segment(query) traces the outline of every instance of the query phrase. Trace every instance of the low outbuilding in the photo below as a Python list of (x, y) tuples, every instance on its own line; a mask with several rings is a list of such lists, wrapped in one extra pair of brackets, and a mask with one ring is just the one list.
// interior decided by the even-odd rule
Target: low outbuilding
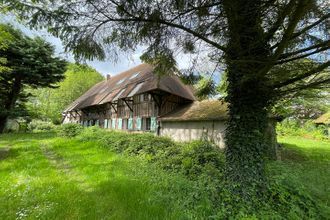
[(314, 119), (314, 123), (318, 125), (322, 125), (325, 126), (325, 132), (330, 138), (330, 112), (328, 112), (322, 115), (318, 118), (315, 121)]
[(205, 139), (210, 141), (214, 143), (221, 148), (225, 147), (224, 139), (226, 126), (226, 120), (228, 119), (227, 110), (227, 104), (222, 101), (216, 100), (205, 100), (201, 101), (196, 101), (173, 111), (163, 116), (159, 117), (160, 125), (160, 135), (170, 137), (175, 140), (183, 142), (195, 140)]

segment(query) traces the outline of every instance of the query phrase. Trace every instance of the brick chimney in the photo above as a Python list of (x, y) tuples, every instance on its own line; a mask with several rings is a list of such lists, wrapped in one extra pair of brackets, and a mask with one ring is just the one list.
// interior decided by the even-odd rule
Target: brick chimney
[(111, 75), (109, 74), (106, 75), (106, 80), (108, 81), (111, 77)]

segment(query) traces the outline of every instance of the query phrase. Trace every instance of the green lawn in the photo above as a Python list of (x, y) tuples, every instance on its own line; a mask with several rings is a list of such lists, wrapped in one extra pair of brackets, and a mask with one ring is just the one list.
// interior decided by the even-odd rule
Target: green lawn
[[(172, 190), (179, 190), (184, 187), (184, 180), (179, 177), (165, 175), (163, 172), (147, 166), (140, 161), (114, 154), (104, 149), (97, 148), (91, 143), (82, 143), (75, 140), (67, 140), (55, 138), (48, 134), (32, 134), (27, 135), (10, 135), (0, 136), (0, 219), (33, 219), (37, 218), (46, 219), (176, 219), (181, 217), (184, 213), (177, 211), (176, 199), (172, 199), (167, 195), (177, 193), (166, 190), (173, 180), (179, 185)], [(167, 177), (166, 181), (160, 181), (154, 185), (147, 175), (162, 177)]]
[(330, 141), (325, 141), (315, 140), (298, 137), (293, 137), (288, 136), (284, 137), (279, 137), (278, 140), (283, 146), (281, 155), (282, 160), (271, 163), (271, 168), (275, 174), (296, 186), (300, 186), (302, 190), (306, 191), (315, 198), (325, 205), (324, 209), (328, 216), (330, 216)]
[[(191, 191), (198, 190), (191, 187), (191, 182), (182, 175), (178, 174), (168, 173), (137, 158), (111, 153), (107, 149), (98, 147), (92, 142), (80, 142), (74, 139), (57, 138), (52, 134), (42, 133), (44, 134), (18, 134), (0, 135), (0, 219), (140, 219), (191, 219), (197, 217), (191, 215), (184, 205), (187, 195), (192, 195)], [(269, 167), (272, 174), (298, 185), (324, 204), (326, 214), (329, 210), (330, 193), (329, 189), (330, 177), (330, 142), (324, 142), (292, 137), (280, 137), (279, 141), (284, 143), (281, 161), (272, 162)], [(199, 217), (209, 215), (209, 204), (201, 202), (196, 209)]]

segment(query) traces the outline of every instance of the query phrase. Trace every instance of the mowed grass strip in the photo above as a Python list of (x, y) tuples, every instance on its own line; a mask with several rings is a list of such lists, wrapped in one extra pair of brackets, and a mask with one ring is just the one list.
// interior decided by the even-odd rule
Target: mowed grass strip
[[(180, 219), (183, 215), (176, 208), (176, 201), (166, 195), (162, 196), (162, 190), (166, 189), (166, 185), (170, 179), (159, 185), (149, 179), (153, 175), (161, 176), (165, 174), (147, 166), (143, 162), (111, 153), (107, 150), (96, 147), (93, 142), (83, 143), (76, 140), (68, 140), (57, 138), (44, 134), (44, 138), (34, 134), (29, 136), (1, 136), (0, 144), (1, 148), (10, 145), (9, 155), (4, 159), (0, 161), (0, 219), (33, 219), (37, 218), (48, 219)], [(175, 182), (181, 187), (184, 187), (184, 179), (180, 186), (180, 177), (173, 176)]]

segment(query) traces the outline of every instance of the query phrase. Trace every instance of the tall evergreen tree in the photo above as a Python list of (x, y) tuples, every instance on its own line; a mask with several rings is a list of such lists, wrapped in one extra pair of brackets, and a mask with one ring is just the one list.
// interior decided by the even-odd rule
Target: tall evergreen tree
[(6, 62), (5, 66), (10, 68), (0, 73), (0, 133), (2, 133), (8, 118), (17, 116), (22, 112), (24, 107), (23, 104), (26, 100), (29, 94), (24, 93), (24, 88), (27, 86), (34, 88), (43, 87), (54, 87), (56, 83), (64, 78), (63, 74), (65, 70), (66, 62), (58, 57), (54, 57), (54, 47), (40, 38), (31, 38), (26, 36), (22, 33), (9, 25), (1, 24), (1, 28), (11, 34), (12, 38), (8, 43), (8, 45), (6, 49), (0, 51), (0, 57), (6, 58)]
[(264, 164), (268, 141), (265, 132), (268, 122), (269, 109), (285, 94), (306, 89), (326, 86), (330, 81), (329, 74), (318, 75), (321, 70), (329, 71), (330, 61), (326, 60), (316, 66), (306, 64), (301, 72), (277, 72), (275, 68), (300, 59), (328, 51), (330, 47), (329, 31), (329, 1), (325, 0), (172, 0), (165, 1), (151, 0), (83, 0), (79, 1), (11, 0), (3, 0), (6, 10), (14, 10), (33, 27), (45, 27), (52, 33), (62, 39), (68, 50), (72, 50), (77, 58), (104, 59), (107, 55), (116, 55), (118, 48), (128, 51), (136, 49), (139, 44), (149, 45), (141, 58), (145, 61), (154, 64), (158, 72), (166, 72), (176, 65), (175, 54), (179, 50), (189, 53), (204, 54), (207, 49), (210, 59), (219, 64), (226, 62), (228, 85), (229, 118), (226, 139), (227, 180), (234, 183), (229, 185), (238, 186), (235, 191), (248, 200), (254, 191), (260, 193), (267, 182), (265, 178)]

